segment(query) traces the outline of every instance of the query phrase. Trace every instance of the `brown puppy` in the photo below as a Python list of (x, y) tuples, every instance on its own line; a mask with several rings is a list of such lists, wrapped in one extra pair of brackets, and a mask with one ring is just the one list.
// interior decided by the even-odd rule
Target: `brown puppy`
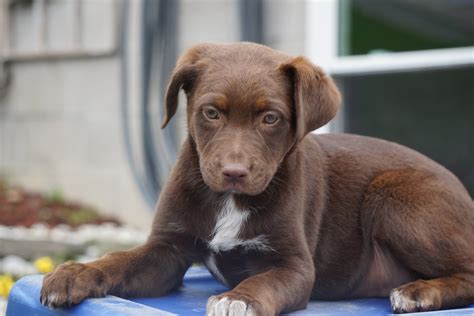
[(202, 44), (187, 51), (178, 62), (167, 91), (165, 127), (176, 111), (178, 94), (181, 87), (186, 92), (189, 135), (159, 201), (151, 235), (146, 244), (129, 251), (111, 253), (89, 264), (65, 263), (44, 278), (42, 293), (42, 303), (55, 307), (76, 304), (88, 297), (99, 297), (109, 293), (121, 296), (160, 296), (181, 284), (184, 273), (193, 262), (203, 262), (217, 278), (232, 289), (209, 299), (207, 310), (210, 315), (271, 315), (305, 308), (309, 298), (336, 299), (389, 296), (394, 312), (409, 312), (462, 306), (474, 302), (474, 203), (464, 187), (454, 175), (440, 165), (412, 150), (383, 140), (351, 135), (307, 135), (334, 117), (340, 102), (340, 95), (332, 80), (303, 57), (292, 58), (260, 45), (241, 43), (228, 45)]

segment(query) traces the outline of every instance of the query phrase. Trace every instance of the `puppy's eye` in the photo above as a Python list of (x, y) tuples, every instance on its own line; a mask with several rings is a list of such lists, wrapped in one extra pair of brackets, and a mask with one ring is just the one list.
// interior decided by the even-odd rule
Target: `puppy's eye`
[(215, 120), (219, 119), (219, 113), (216, 109), (212, 108), (205, 108), (203, 111), (204, 115), (210, 120)]
[(263, 118), (263, 123), (266, 124), (270, 125), (275, 124), (278, 120), (278, 116), (276, 114), (270, 113), (271, 114), (266, 114)]

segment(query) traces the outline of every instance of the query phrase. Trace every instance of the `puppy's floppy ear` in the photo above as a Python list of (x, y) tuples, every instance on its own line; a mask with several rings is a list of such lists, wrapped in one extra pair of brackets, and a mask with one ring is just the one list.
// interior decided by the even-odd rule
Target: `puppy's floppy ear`
[(188, 94), (191, 89), (193, 84), (202, 71), (204, 64), (199, 62), (200, 54), (205, 47), (204, 45), (199, 45), (190, 49), (179, 59), (175, 68), (171, 76), (171, 79), (168, 85), (165, 98), (165, 116), (161, 128), (165, 128), (176, 112), (178, 104), (178, 95), (181, 88)]
[(314, 65), (304, 57), (295, 57), (280, 65), (280, 69), (284, 71), (289, 76), (292, 81), (294, 94), (294, 100), (296, 116), (296, 131), (297, 141), (300, 141), (305, 135), (329, 122), (336, 114), (341, 101), (341, 96), (333, 80), (318, 67)]

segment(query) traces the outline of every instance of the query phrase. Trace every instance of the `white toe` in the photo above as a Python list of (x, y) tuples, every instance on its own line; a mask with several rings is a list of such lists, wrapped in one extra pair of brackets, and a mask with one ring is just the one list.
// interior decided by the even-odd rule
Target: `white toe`
[(216, 312), (215, 316), (228, 316), (229, 306), (231, 302), (230, 298), (224, 297), (220, 299), (215, 306), (215, 310)]
[(52, 293), (48, 295), (47, 300), (48, 303), (47, 303), (50, 308), (53, 304), (57, 303), (59, 296), (57, 293)]
[(393, 290), (390, 295), (390, 299), (393, 311), (411, 311), (415, 309), (417, 304), (416, 301), (412, 300), (401, 293), (401, 291), (397, 290)]
[(215, 311), (215, 307), (218, 301), (218, 300), (215, 296), (211, 296), (208, 300), (207, 302), (206, 309), (206, 316), (216, 316)]
[(214, 296), (213, 296), (208, 299), (206, 310), (206, 316), (255, 316), (254, 310), (247, 305), (244, 301), (238, 300), (232, 300), (227, 297), (224, 297), (219, 300)]
[(246, 315), (247, 305), (245, 302), (235, 300), (237, 301), (232, 301), (230, 305), (229, 306), (229, 311), (228, 316), (244, 316)]

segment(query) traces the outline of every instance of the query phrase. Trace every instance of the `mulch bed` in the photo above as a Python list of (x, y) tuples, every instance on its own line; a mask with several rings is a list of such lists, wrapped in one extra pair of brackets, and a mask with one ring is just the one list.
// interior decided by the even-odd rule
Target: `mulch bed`
[(51, 227), (61, 224), (65, 224), (73, 227), (77, 227), (84, 224), (94, 224), (113, 223), (118, 225), (122, 225), (117, 219), (101, 215), (94, 209), (78, 203), (64, 201), (58, 192), (54, 192), (49, 195), (44, 195), (37, 193), (27, 191), (19, 187), (12, 187), (0, 181), (0, 225), (13, 226), (21, 226), (30, 227), (36, 223), (43, 223)]

